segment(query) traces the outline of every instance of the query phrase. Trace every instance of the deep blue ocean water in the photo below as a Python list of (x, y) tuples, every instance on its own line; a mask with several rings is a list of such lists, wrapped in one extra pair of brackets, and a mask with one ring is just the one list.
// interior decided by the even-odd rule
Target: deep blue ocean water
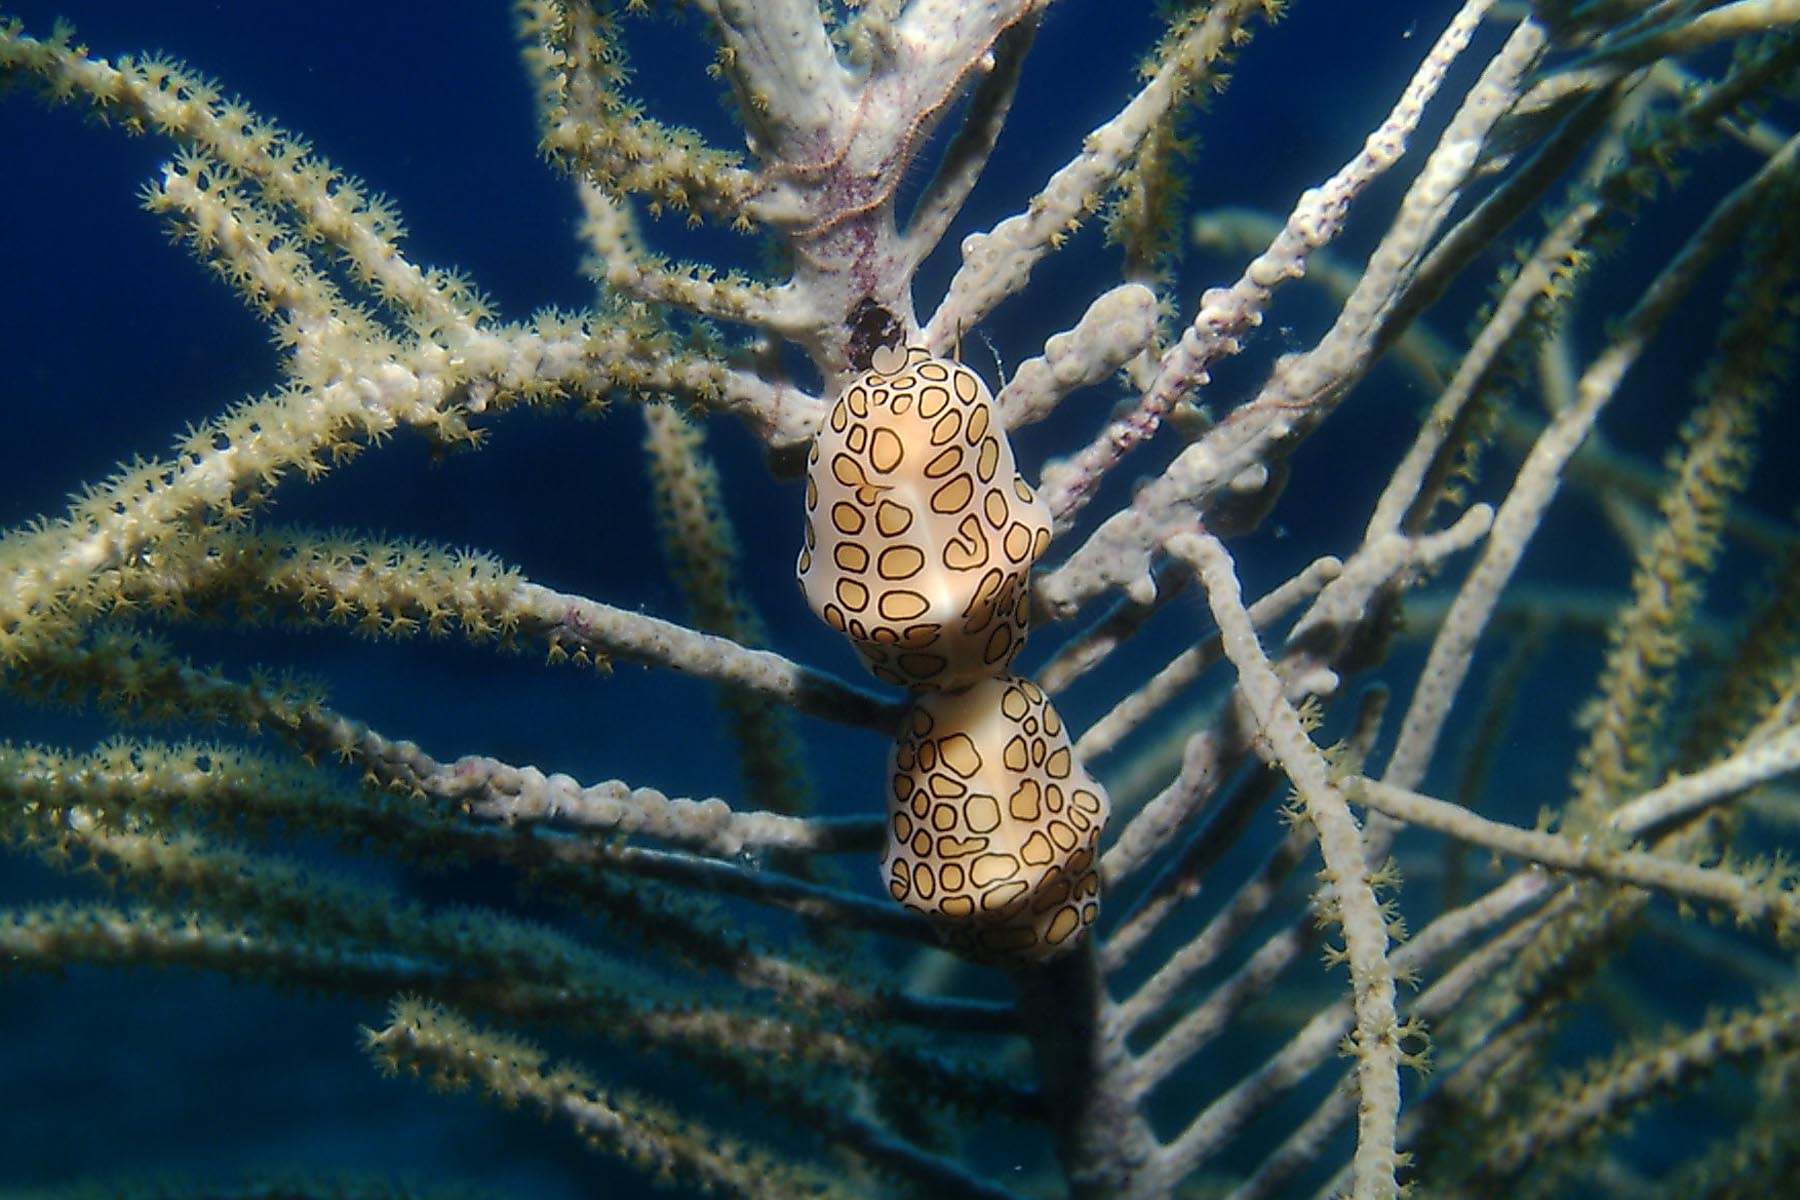
[[(519, 1196), (631, 1195), (644, 1186), (533, 1119), (376, 1075), (356, 1048), (356, 1026), (381, 1019), (379, 1005), (278, 994), (208, 978), (76, 968), (60, 979), (0, 975), (0, 1191), (118, 1172), (409, 1171)], [(397, 203), (414, 262), (462, 268), (508, 318), (590, 301), (570, 186), (537, 156), (533, 100), (505, 4), (89, 2), (6, 4), (36, 34), (63, 14), (100, 55), (160, 49), (206, 72)], [(0, 515), (7, 527), (60, 510), (65, 496), (135, 453), (161, 453), (184, 427), (274, 383), (277, 356), (256, 319), (137, 206), (136, 193), (172, 150), (16, 93), (0, 95)], [(577, 775), (657, 784), (672, 795), (733, 795), (735, 770), (702, 685), (625, 665), (606, 679), (456, 645), (360, 641), (340, 634), (253, 636), (210, 628), (176, 635), (200, 659), (299, 666), (329, 680), (333, 705), (446, 757), (474, 751)], [(639, 456), (637, 414), (623, 408), (596, 422), (515, 413), (493, 423), (488, 449), (440, 463), (408, 435), (312, 487), (285, 483), (270, 518), (419, 537), (492, 550), (542, 583), (680, 619), (683, 605), (659, 558)], [(1224, 93), (1198, 122), (1192, 205), (1246, 205), (1279, 212), (1358, 149), (1452, 9), (1447, 3), (1357, 5), (1301, 0), (1286, 22), (1257, 34)], [(919, 306), (928, 313), (953, 265), (957, 238), (1013, 211), (1129, 93), (1153, 27), (1143, 4), (1064, 0), (1048, 14), (997, 159), (943, 251), (920, 275)], [(1392, 370), (1335, 423), (1329, 447), (1303, 451), (1280, 509), (1240, 554), (1253, 586), (1275, 582), (1313, 554), (1351, 549), (1382, 474), (1356, 468), (1390, 461), (1428, 395)], [(747, 558), (744, 575), (777, 647), (854, 677), (855, 661), (811, 619), (790, 579), (799, 526), (799, 485), (771, 479), (749, 434), (722, 418), (709, 427)], [(700, 69), (707, 59), (693, 19), (632, 23), (636, 86), (654, 112), (732, 145), (732, 124)], [(1041, 273), (1031, 302), (1004, 307), (983, 333), (1008, 369), (1079, 312), (1112, 261), (1092, 233)], [(1684, 386), (1654, 386), (1693, 359), (1694, 346), (1677, 327), (1652, 354), (1606, 431), (1627, 448), (1659, 446), (1688, 397)], [(804, 727), (822, 808), (874, 811), (880, 739)], [(1572, 587), (1619, 580), (1621, 564), (1590, 511), (1551, 527), (1528, 568)], [(1295, 288), (1237, 370), (1222, 373), (1215, 405), (1228, 407), (1275, 353), (1309, 345), (1327, 310)], [(1561, 705), (1522, 732), (1508, 769), (1523, 790), (1560, 786), (1572, 735)], [(3, 736), (82, 747), (98, 736), (87, 717), (5, 704)], [(755, 264), (750, 247), (665, 220), (646, 231), (668, 255)], [(1096, 397), (1020, 439), (1028, 465), (1073, 447), (1110, 401)], [(64, 885), (24, 859), (0, 865), (0, 902), (64, 895)], [(1364, 253), (1385, 226), (1397, 188), (1375, 187), (1339, 251)], [(392, 881), (442, 899), (502, 900), (487, 881), (418, 880), (396, 871)], [(1190, 252), (1182, 270), (1182, 304), (1242, 265)], [(1764, 473), (1755, 496), (1772, 513), (1792, 511), (1793, 471)], [(1614, 301), (1638, 283), (1628, 249), (1606, 284)], [(1792, 456), (1792, 411), (1772, 426), (1770, 457)], [(614, 1079), (646, 1083), (645, 1064), (597, 1061)], [(1674, 231), (1692, 225), (1687, 201), (1655, 215)], [(1105, 702), (1098, 692), (1068, 714), (1081, 725)], [(1120, 679), (1157, 657), (1146, 652), (1112, 668)], [(1593, 654), (1569, 656), (1570, 677), (1593, 670)], [(1458, 335), (1471, 295), (1440, 329)]]

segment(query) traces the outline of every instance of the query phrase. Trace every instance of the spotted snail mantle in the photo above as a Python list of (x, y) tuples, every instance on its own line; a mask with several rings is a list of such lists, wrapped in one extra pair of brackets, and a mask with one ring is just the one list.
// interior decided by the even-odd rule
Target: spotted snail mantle
[(797, 564), (801, 585), (815, 614), (850, 640), (874, 675), (915, 693), (892, 751), (883, 877), (894, 900), (929, 919), (952, 950), (979, 961), (1013, 963), (1047, 960), (1077, 945), (1098, 914), (1097, 843), (1111, 806), (1104, 790), (1075, 759), (1066, 729), (1040, 687), (1009, 672), (1028, 632), (1030, 571), (1051, 540), (1049, 512), (1018, 471), (991, 394), (974, 371), (915, 347), (876, 350), (869, 369), (845, 387), (813, 442), (808, 462), (805, 539)]

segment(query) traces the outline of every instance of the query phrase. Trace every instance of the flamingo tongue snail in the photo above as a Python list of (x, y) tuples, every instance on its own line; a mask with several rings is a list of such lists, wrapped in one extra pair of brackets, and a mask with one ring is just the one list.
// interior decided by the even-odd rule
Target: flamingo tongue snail
[(916, 693), (891, 756), (884, 880), (893, 899), (930, 919), (950, 948), (977, 961), (1017, 963), (1045, 960), (1074, 947), (1098, 914), (1097, 841), (1111, 806), (1103, 788), (1076, 762), (1066, 730), (1041, 688), (1009, 672), (1028, 632), (1030, 569), (1049, 545), (1051, 524), (1047, 508), (1019, 473), (990, 391), (972, 370), (918, 348), (884, 347), (872, 353), (869, 369), (845, 386), (811, 445), (807, 472), (805, 538), (798, 562), (799, 583), (816, 615), (849, 639), (874, 675)]

